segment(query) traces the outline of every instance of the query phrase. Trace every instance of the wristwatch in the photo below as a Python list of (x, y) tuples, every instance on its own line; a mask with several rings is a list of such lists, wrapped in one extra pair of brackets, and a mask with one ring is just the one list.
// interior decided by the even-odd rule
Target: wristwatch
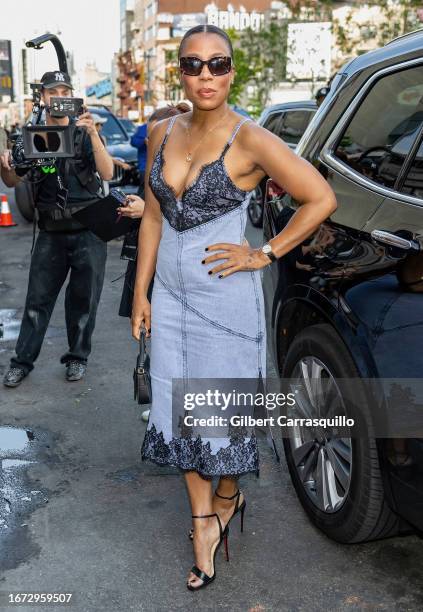
[(277, 258), (273, 253), (271, 245), (268, 243), (267, 243), (262, 246), (262, 252), (273, 262), (277, 260)]

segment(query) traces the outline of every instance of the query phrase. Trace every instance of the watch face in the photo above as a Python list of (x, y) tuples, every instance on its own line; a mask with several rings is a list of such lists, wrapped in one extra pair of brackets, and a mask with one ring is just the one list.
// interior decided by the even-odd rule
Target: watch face
[(262, 251), (266, 254), (270, 253), (271, 251), (272, 250), (270, 245), (269, 244), (265, 244), (262, 248)]

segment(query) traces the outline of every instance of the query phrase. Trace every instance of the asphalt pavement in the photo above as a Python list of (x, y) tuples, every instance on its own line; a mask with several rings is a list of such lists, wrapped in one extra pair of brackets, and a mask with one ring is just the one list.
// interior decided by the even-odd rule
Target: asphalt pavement
[[(217, 578), (213, 585), (195, 594), (187, 591), (184, 580), (194, 560), (187, 532), (190, 526), (190, 513), (182, 476), (175, 470), (140, 461), (140, 447), (145, 429), (140, 408), (132, 400), (132, 373), (138, 345), (130, 338), (129, 322), (117, 315), (121, 289), (125, 263), (119, 259), (121, 242), (109, 243), (106, 276), (86, 378), (78, 383), (66, 383), (59, 357), (67, 349), (62, 292), (59, 297), (51, 325), (35, 369), (17, 390), (0, 388), (0, 598), (0, 610), (12, 610), (8, 593), (72, 593), (71, 602), (66, 605), (19, 605), (18, 610), (62, 610), (111, 612), (196, 610), (205, 611), (223, 610), (256, 612), (273, 611), (423, 611), (423, 542), (416, 535), (351, 546), (334, 543), (311, 525), (298, 502), (284, 462), (277, 463), (264, 438), (260, 438), (261, 477), (245, 476), (240, 483), (247, 500), (244, 534), (239, 533), (239, 516), (232, 522), (229, 540), (230, 564), (220, 550), (217, 559)], [(5, 337), (0, 342), (0, 377), (8, 366), (24, 305), (33, 228), (21, 218), (12, 203), (12, 208), (18, 227), (0, 229), (0, 320), (5, 320)], [(260, 243), (260, 232), (249, 227), (248, 238), (256, 244)]]

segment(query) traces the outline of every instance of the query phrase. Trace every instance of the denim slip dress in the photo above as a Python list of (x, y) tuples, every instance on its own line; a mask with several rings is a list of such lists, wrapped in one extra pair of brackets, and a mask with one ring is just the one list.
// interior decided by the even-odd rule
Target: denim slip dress
[(174, 116), (170, 121), (165, 136), (152, 164), (149, 184), (160, 205), (162, 214), (162, 232), (158, 252), (154, 286), (151, 304), (151, 360), (152, 402), (149, 420), (141, 451), (141, 457), (158, 463), (195, 471), (207, 478), (219, 475), (237, 475), (252, 471), (258, 472), (258, 449), (254, 430), (228, 431), (224, 436), (204, 438), (182, 428), (176, 434), (172, 422), (172, 379), (241, 378), (258, 379), (265, 376), (266, 343), (263, 293), (259, 271), (240, 271), (221, 279), (206, 272), (224, 260), (205, 265), (200, 262), (207, 256), (205, 246), (223, 242), (243, 244), (249, 193), (238, 188), (229, 177), (224, 162), (225, 155), (247, 117), (239, 122), (218, 159), (203, 166), (195, 181), (187, 187), (179, 200), (163, 175), (163, 150), (175, 121)]

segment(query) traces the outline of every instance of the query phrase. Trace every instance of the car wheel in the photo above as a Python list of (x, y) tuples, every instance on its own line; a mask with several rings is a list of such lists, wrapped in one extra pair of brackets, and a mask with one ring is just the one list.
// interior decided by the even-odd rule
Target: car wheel
[(34, 203), (33, 199), (32, 188), (29, 182), (25, 181), (20, 181), (15, 187), (15, 199), (17, 207), (20, 213), (25, 220), (32, 223), (34, 216)]
[[(310, 433), (310, 428), (296, 427), (289, 431), (289, 437), (285, 437), (283, 441), (289, 471), (300, 502), (313, 523), (332, 539), (345, 543), (355, 543), (396, 535), (399, 530), (399, 520), (386, 503), (375, 439), (369, 436), (349, 438), (330, 437), (330, 431)], [(344, 343), (330, 324), (320, 324), (305, 328), (296, 336), (288, 350), (283, 368), (283, 377), (297, 380), (300, 389), (295, 406), (295, 412), (300, 416), (319, 417), (321, 412), (334, 406), (331, 417), (346, 411), (336, 379), (360, 378), (358, 372)], [(355, 398), (364, 418), (366, 409), (366, 396), (359, 382), (354, 387)], [(318, 407), (318, 399), (323, 394), (324, 404)], [(371, 420), (366, 419), (371, 429)]]
[(261, 182), (255, 189), (250, 197), (250, 201), (248, 207), (248, 212), (249, 218), (253, 226), (259, 228), (263, 227), (263, 216), (264, 196), (263, 185)]

